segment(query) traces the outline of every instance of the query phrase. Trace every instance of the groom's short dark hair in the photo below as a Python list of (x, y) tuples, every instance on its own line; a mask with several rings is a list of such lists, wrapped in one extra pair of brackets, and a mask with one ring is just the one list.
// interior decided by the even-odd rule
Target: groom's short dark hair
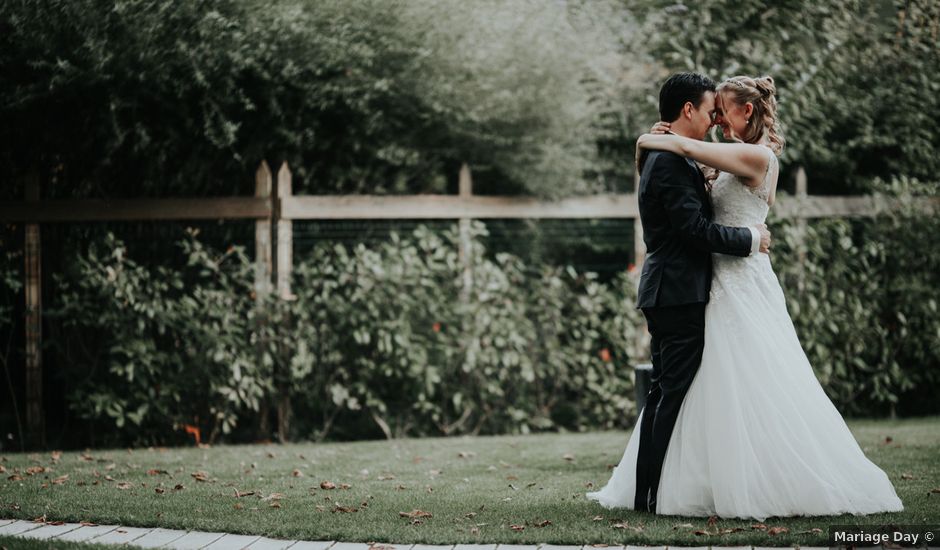
[(708, 77), (697, 73), (686, 72), (674, 74), (667, 79), (660, 89), (659, 106), (660, 120), (667, 122), (673, 122), (678, 118), (685, 103), (690, 102), (698, 108), (706, 91), (716, 92), (716, 83)]

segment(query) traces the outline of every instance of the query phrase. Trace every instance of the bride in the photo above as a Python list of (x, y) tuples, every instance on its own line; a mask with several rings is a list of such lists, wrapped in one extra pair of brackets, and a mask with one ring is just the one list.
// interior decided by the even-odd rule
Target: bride
[[(762, 521), (771, 516), (859, 514), (904, 510), (887, 474), (867, 458), (816, 378), (799, 341), (786, 307), (784, 295), (766, 253), (743, 257), (713, 254), (713, 278), (705, 315), (705, 343), (700, 367), (682, 404), (667, 448), (658, 490), (657, 514), (754, 518)], [(711, 193), (716, 223), (729, 226), (748, 226), (763, 223), (776, 196), (779, 155), (783, 147), (776, 116), (775, 86), (771, 77), (751, 78), (737, 75), (717, 86), (715, 123), (731, 143), (711, 143), (664, 133), (670, 125), (660, 122), (638, 140), (637, 149), (668, 150), (722, 171), (713, 183)], [(639, 430), (634, 429), (622, 458), (605, 487), (585, 495), (607, 508), (634, 508)], [(643, 408), (635, 425), (642, 424)]]

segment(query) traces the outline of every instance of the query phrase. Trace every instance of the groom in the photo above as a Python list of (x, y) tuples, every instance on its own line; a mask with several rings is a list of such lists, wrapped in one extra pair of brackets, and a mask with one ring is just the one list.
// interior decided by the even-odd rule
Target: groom
[[(770, 235), (763, 224), (753, 227), (726, 227), (714, 223), (704, 175), (694, 161), (670, 152), (651, 150), (642, 162), (638, 194), (639, 210), (647, 253), (640, 280), (637, 305), (645, 315), (651, 337), (652, 373), (651, 384), (641, 422), (636, 477), (635, 509), (656, 513), (657, 492), (666, 451), (681, 404), (699, 367), (703, 355), (705, 306), (708, 300), (712, 274), (711, 253), (745, 256), (769, 250)], [(672, 76), (662, 85), (659, 98), (660, 120), (670, 122), (672, 133), (702, 141), (715, 119), (715, 83), (707, 77), (696, 73), (680, 73)]]

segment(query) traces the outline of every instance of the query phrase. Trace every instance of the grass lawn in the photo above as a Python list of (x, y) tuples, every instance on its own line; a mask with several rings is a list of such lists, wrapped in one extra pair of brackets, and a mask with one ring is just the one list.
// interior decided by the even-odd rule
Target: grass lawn
[(114, 550), (115, 545), (95, 544), (78, 542), (50, 540), (37, 540), (12, 536), (0, 536), (0, 549), (19, 550)]
[[(44, 515), (47, 520), (217, 531), (295, 539), (438, 544), (463, 543), (530, 543), (583, 544), (594, 543), (686, 545), (825, 546), (830, 524), (919, 524), (940, 522), (940, 417), (918, 419), (849, 421), (849, 425), (868, 457), (887, 472), (906, 508), (903, 512), (857, 517), (851, 515), (767, 520), (765, 526), (789, 529), (773, 536), (754, 521), (720, 519), (710, 527), (706, 518), (660, 516), (628, 510), (606, 510), (583, 495), (607, 482), (611, 468), (620, 458), (629, 434), (624, 432), (412, 439), (350, 443), (222, 446), (211, 448), (114, 449), (54, 455), (8, 453), (0, 459), (5, 471), (0, 479), (0, 518), (32, 519)], [(696, 531), (734, 528), (746, 528), (735, 533), (696, 535)]]

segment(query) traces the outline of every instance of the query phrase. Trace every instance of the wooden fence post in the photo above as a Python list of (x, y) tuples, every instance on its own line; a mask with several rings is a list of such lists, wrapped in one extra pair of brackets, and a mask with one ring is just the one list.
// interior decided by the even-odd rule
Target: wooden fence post
[[(255, 223), (255, 287), (256, 297), (259, 302), (271, 289), (272, 273), (271, 236), (271, 217), (264, 219), (257, 219)], [(271, 172), (266, 161), (262, 161), (256, 172), (256, 184), (255, 197), (270, 199), (272, 190), (272, 177)]]
[[(796, 223), (797, 230), (796, 232), (797, 240), (795, 244), (795, 248), (797, 253), (798, 269), (797, 288), (799, 293), (802, 294), (805, 287), (805, 277), (804, 268), (807, 254), (806, 245), (806, 237), (808, 229), (807, 224), (807, 219), (801, 216), (797, 218)], [(795, 197), (797, 201), (802, 202), (808, 198), (808, 187), (806, 171), (802, 165), (797, 169), (796, 180), (796, 190)]]
[[(276, 198), (273, 208), (273, 218), (276, 222), (275, 246), (276, 254), (276, 289), (279, 300), (292, 300), (291, 288), (292, 263), (292, 221), (281, 217), (281, 202), (292, 195), (292, 176), (287, 162), (283, 162), (278, 172), (277, 179)], [(276, 386), (278, 394), (278, 438), (281, 443), (288, 442), (291, 410), (290, 397), (289, 363), (284, 352), (280, 352), (274, 366)], [(281, 326), (276, 327), (281, 338), (288, 332), (291, 322), (286, 311)]]
[[(276, 237), (277, 249), (277, 293), (283, 299), (292, 299), (291, 286), (291, 278), (293, 265), (292, 250), (292, 220), (282, 218), (280, 203), (276, 207), (275, 218), (277, 222), (277, 233)], [(287, 162), (283, 162), (278, 172), (277, 183), (278, 204), (292, 196), (292, 175)]]
[[(460, 217), (459, 222), (459, 243), (458, 256), (462, 271), (462, 282), (459, 299), (461, 307), (465, 309), (469, 306), (473, 283), (473, 268), (472, 241), (470, 232), (471, 218)], [(462, 332), (465, 351), (463, 370), (467, 372), (472, 371), (476, 361), (476, 341), (474, 323), (469, 317), (464, 317), (466, 323), (462, 328)], [(472, 177), (470, 169), (467, 163), (463, 163), (460, 170), (458, 183), (459, 187), (458, 193), (460, 198), (470, 198), (472, 194)]]
[[(24, 267), (25, 285), (25, 376), (26, 394), (27, 444), (30, 449), (38, 449), (46, 446), (43, 403), (43, 396), (41, 338), (41, 297), (42, 291), (40, 233), (40, 224), (28, 222), (25, 226), (25, 263)], [(25, 182), (25, 200), (31, 202), (40, 200), (40, 183), (39, 174), (34, 172), (28, 176)]]
[[(263, 330), (267, 321), (264, 306), (264, 302), (271, 291), (272, 271), (271, 238), (271, 217), (258, 219), (255, 222), (255, 274), (254, 289), (258, 314), (256, 327), (259, 335), (258, 342), (257, 361), (262, 362), (265, 351), (266, 343)], [(262, 161), (257, 169), (255, 177), (256, 184), (255, 197), (271, 200), (272, 176), (267, 161)], [(270, 432), (268, 399), (262, 399), (259, 416), (259, 431), (265, 439)]]
[[(459, 249), (459, 260), (461, 264), (463, 272), (462, 298), (465, 302), (469, 297), (470, 290), (472, 286), (472, 257), (470, 228), (471, 222), (471, 218), (459, 218), (459, 225), (460, 240)], [(459, 196), (463, 198), (468, 198), (472, 196), (472, 178), (470, 168), (465, 162), (460, 169), (459, 178)]]

